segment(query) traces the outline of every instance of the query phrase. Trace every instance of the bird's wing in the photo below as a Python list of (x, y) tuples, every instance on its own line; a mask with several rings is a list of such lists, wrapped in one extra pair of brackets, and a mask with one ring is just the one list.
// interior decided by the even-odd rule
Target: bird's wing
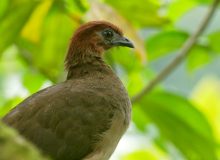
[(4, 117), (3, 121), (15, 128), (24, 136), (45, 152), (57, 160), (64, 160), (66, 159), (77, 160), (81, 159), (92, 151), (93, 146), (99, 139), (100, 135), (108, 129), (114, 112), (112, 107), (105, 96), (91, 89), (79, 88), (70, 87), (67, 83), (62, 83), (43, 90), (29, 97), (13, 109), (9, 114)]

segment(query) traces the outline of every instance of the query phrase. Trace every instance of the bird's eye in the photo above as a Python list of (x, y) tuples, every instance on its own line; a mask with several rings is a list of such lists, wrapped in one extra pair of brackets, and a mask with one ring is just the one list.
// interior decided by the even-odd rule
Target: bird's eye
[(110, 30), (105, 30), (103, 33), (103, 34), (106, 38), (110, 38), (113, 37), (113, 32)]

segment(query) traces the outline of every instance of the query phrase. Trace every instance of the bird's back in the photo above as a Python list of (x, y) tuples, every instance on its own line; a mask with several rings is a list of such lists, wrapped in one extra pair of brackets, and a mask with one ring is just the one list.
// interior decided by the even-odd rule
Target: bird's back
[[(3, 121), (9, 125), (15, 128), (25, 137), (36, 145), (45, 153), (57, 160), (81, 160), (89, 155), (97, 149), (104, 134), (102, 133), (111, 133), (108, 131), (112, 129), (113, 119), (120, 120), (119, 125), (121, 122), (123, 128), (114, 128), (111, 134), (119, 134), (117, 135), (113, 135), (118, 141), (126, 129), (128, 125), (130, 117), (130, 102), (126, 92), (121, 82), (108, 67), (104, 68), (88, 66), (83, 69), (76, 69), (69, 80), (54, 86), (47, 88), (36, 93), (25, 100), (15, 107), (9, 114), (4, 117)], [(108, 142), (110, 146), (118, 144), (112, 144)]]

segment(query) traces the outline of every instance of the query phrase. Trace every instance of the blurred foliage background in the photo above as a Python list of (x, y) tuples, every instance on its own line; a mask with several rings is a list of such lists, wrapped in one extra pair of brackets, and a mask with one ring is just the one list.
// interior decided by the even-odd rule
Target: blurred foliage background
[[(0, 117), (4, 116), (9, 110), (29, 95), (41, 89), (64, 80), (66, 75), (63, 63), (69, 41), (75, 29), (81, 24), (87, 21), (103, 19), (114, 23), (122, 28), (127, 36), (135, 43), (136, 49), (117, 48), (111, 50), (106, 54), (105, 58), (125, 84), (131, 97), (136, 94), (174, 57), (184, 42), (196, 29), (212, 1), (208, 0), (132, 0), (123, 1), (101, 0), (1, 0), (0, 9)], [(134, 104), (131, 127), (118, 146), (112, 160), (215, 160), (220, 159), (220, 36), (220, 9), (218, 9), (205, 33), (201, 36), (184, 63), (179, 66), (172, 74), (150, 93)]]

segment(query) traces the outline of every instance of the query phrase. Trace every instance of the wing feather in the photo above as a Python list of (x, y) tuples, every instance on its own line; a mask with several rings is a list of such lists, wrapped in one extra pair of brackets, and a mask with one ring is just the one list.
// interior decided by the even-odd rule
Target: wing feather
[(4, 117), (3, 121), (15, 128), (24, 136), (47, 154), (52, 155), (52, 158), (59, 160), (79, 160), (92, 152), (93, 145), (98, 141), (101, 134), (110, 128), (110, 123), (113, 116), (113, 108), (104, 95), (100, 94), (95, 90), (73, 87), (66, 83), (62, 83), (48, 88), (47, 88), (31, 96), (15, 107), (8, 115)]

